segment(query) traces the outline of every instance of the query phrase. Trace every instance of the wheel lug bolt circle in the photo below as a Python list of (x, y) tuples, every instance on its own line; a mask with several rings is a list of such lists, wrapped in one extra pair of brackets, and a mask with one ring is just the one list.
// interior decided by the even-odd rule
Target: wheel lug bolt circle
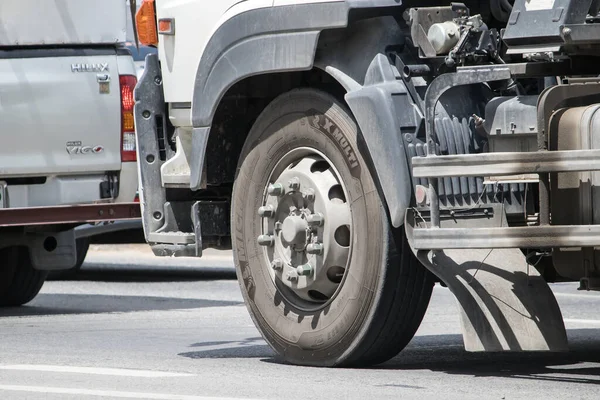
[(268, 206), (263, 206), (258, 209), (258, 212), (259, 216), (266, 218), (269, 218), (274, 216), (275, 212), (274, 207), (271, 205), (266, 205)]
[(305, 265), (298, 266), (296, 269), (296, 273), (301, 276), (308, 276), (312, 275), (313, 271), (313, 269), (312, 265), (308, 264), (303, 264)]
[(288, 183), (289, 188), (292, 190), (298, 190), (300, 187), (300, 179), (297, 177), (293, 177)]
[(323, 244), (319, 243), (310, 243), (312, 244), (308, 244), (306, 250), (308, 254), (312, 254), (319, 255), (323, 253), (324, 249), (324, 248)]
[(271, 235), (260, 235), (257, 241), (259, 245), (264, 246), (273, 246), (274, 242), (274, 237)]
[(269, 184), (267, 191), (269, 195), (274, 196), (281, 196), (285, 193), (284, 188), (282, 184), (280, 183), (276, 183), (272, 184)]
[(309, 224), (313, 226), (323, 226), (325, 218), (324, 218), (323, 214), (319, 213), (315, 213), (310, 215), (306, 219), (308, 223)]

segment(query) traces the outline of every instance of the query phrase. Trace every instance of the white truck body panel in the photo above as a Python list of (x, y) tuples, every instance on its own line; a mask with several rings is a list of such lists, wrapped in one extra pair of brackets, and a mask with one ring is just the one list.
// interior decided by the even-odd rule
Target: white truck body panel
[(162, 66), (165, 102), (187, 103), (192, 101), (193, 87), (201, 57), (208, 42), (215, 32), (224, 22), (237, 15), (251, 10), (269, 7), (315, 3), (339, 2), (344, 0), (221, 0), (217, 1), (209, 0), (156, 0), (157, 18), (175, 18), (175, 35), (171, 36), (159, 35), (159, 56)]
[(254, 9), (273, 6), (273, 0), (162, 0), (158, 0), (156, 4), (157, 18), (175, 18), (175, 35), (171, 36), (159, 35), (159, 56), (162, 66), (165, 102), (192, 102), (193, 86), (201, 57), (206, 46), (212, 35), (223, 22), (236, 15)]
[(84, 0), (62, 0), (58, 1), (42, 0), (1, 0), (0, 5), (0, 46), (60, 45), (69, 44), (110, 44), (126, 42), (126, 34), (127, 8), (124, 0), (104, 0), (100, 1)]

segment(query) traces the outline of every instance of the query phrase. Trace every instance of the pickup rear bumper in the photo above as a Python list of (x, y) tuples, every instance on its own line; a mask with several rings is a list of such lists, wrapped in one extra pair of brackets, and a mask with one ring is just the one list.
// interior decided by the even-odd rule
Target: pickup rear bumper
[(81, 225), (75, 228), (75, 235), (76, 239), (85, 238), (128, 230), (134, 230), (143, 229), (141, 219), (130, 219), (126, 220), (120, 220), (108, 223), (94, 224), (89, 224)]
[(69, 224), (120, 220), (137, 219), (141, 217), (140, 205), (137, 203), (111, 203), (109, 204), (101, 204), (66, 206), (44, 207), (13, 208), (0, 209), (0, 227)]

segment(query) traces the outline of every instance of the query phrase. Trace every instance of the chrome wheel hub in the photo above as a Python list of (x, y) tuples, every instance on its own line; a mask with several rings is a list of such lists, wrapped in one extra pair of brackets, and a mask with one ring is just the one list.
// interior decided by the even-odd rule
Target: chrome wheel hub
[(264, 249), (267, 264), (271, 276), (277, 285), (283, 285), (287, 290), (306, 302), (323, 303), (332, 298), (342, 283), (351, 251), (352, 219), (349, 205), (346, 200), (346, 191), (333, 165), (321, 154), (314, 149), (302, 148), (288, 153), (275, 168), (268, 185), (265, 190), (264, 202), (256, 212), (262, 220), (262, 233), (257, 240)]

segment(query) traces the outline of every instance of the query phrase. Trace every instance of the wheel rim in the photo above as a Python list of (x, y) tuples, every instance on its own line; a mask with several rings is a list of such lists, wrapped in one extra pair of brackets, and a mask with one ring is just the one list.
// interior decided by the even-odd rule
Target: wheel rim
[(257, 212), (262, 221), (262, 231), (257, 240), (264, 250), (264, 265), (281, 295), (298, 308), (311, 310), (323, 307), (333, 299), (342, 286), (345, 278), (352, 249), (352, 217), (345, 186), (337, 171), (330, 160), (317, 150), (308, 148), (298, 148), (287, 153), (275, 167), (265, 188), (263, 202)]

